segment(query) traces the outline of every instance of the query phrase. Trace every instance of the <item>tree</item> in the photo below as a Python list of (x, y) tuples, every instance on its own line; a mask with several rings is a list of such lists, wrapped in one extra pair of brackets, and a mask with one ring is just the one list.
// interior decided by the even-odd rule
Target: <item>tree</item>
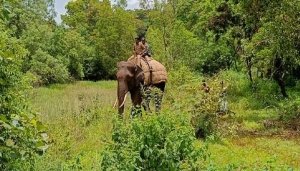
[(84, 44), (89, 47), (87, 53), (78, 52), (78, 57), (83, 60), (84, 71), (86, 79), (109, 79), (114, 78), (116, 63), (121, 60), (129, 58), (132, 52), (132, 43), (134, 39), (136, 26), (136, 20), (133, 15), (133, 14), (126, 11), (122, 8), (116, 7), (112, 7), (109, 1), (100, 2), (95, 0), (83, 1), (79, 0), (77, 1), (69, 2), (67, 6), (67, 14), (63, 17), (63, 21), (74, 34), (78, 33), (77, 37), (79, 36), (83, 38)]
[(283, 0), (281, 1), (272, 2), (264, 1), (264, 2), (268, 7), (263, 16), (260, 22), (260, 26), (254, 34), (251, 40), (244, 43), (246, 51), (246, 55), (253, 55), (255, 61), (253, 64), (258, 68), (266, 75), (273, 78), (278, 84), (280, 86), (281, 92), (284, 97), (288, 97), (285, 88), (285, 78), (291, 74), (293, 69), (297, 68), (300, 64), (299, 57), (299, 48), (297, 48), (297, 42), (299, 42), (299, 30), (300, 24), (298, 14), (299, 9), (300, 11), (300, 4), (295, 2)]
[(37, 151), (41, 148), (45, 148), (45, 145), (40, 133), (44, 131), (41, 123), (37, 121), (36, 115), (28, 109), (25, 97), (26, 92), (25, 91), (29, 86), (29, 78), (24, 75), (21, 70), (21, 67), (24, 57), (28, 52), (20, 40), (10, 36), (10, 32), (3, 23), (3, 20), (0, 19), (0, 95), (0, 170), (22, 170), (27, 169), (29, 170)]
[(127, 0), (114, 0), (114, 2), (116, 5), (116, 7), (119, 7), (125, 9), (127, 6)]

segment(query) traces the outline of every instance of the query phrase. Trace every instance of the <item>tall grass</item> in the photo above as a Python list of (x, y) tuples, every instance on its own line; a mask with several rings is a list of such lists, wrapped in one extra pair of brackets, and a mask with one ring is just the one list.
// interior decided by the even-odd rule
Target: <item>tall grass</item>
[(33, 91), (31, 97), (31, 101), (35, 109), (37, 109), (40, 114), (39, 116), (43, 123), (46, 124), (50, 140), (52, 142), (46, 154), (36, 160), (36, 170), (68, 170), (79, 169), (90, 170), (94, 168), (99, 168), (100, 152), (103, 148), (105, 143), (103, 140), (111, 135), (111, 121), (116, 112), (112, 108), (116, 96), (115, 89), (115, 82), (109, 82), (100, 82), (96, 83), (88, 82), (80, 82), (70, 85), (56, 85), (45, 88), (40, 88)]
[[(50, 145), (45, 154), (36, 159), (35, 170), (100, 170), (102, 157), (101, 155), (111, 137), (114, 117), (117, 116), (117, 110), (112, 108), (116, 98), (116, 81), (102, 81), (100, 82), (77, 82), (73, 84), (65, 85), (55, 85), (48, 87), (35, 89), (30, 95), (33, 108), (40, 112), (39, 116), (42, 121), (47, 127), (47, 132), (49, 137)], [(270, 95), (274, 89), (269, 87), (262, 86), (256, 93), (260, 93), (258, 98), (249, 85), (245, 75), (231, 71), (225, 71), (216, 77), (212, 78), (206, 78), (207, 82), (212, 86), (212, 91), (219, 88), (214, 82), (218, 82), (224, 79), (228, 87), (228, 98), (230, 110), (234, 111), (235, 115), (217, 117), (217, 128), (221, 135), (221, 141), (213, 141), (214, 137), (209, 137), (208, 141), (196, 140), (195, 142), (201, 149), (204, 143), (208, 145), (209, 156), (204, 168), (219, 170), (239, 170), (264, 169), (268, 170), (281, 169), (285, 170), (291, 167), (300, 170), (300, 140), (298, 136), (289, 135), (286, 131), (278, 128), (268, 128), (264, 126), (264, 120), (273, 119), (279, 117), (276, 106), (270, 106), (261, 104), (264, 98), (269, 98), (270, 103), (283, 105), (290, 102), (274, 98)], [(179, 115), (186, 117), (191, 117), (190, 114), (201, 95), (201, 81), (203, 78), (197, 76), (186, 68), (181, 68), (175, 72), (171, 72), (165, 96), (163, 100), (162, 113), (169, 113), (168, 117), (176, 117)], [(129, 97), (126, 103), (126, 113), (128, 118), (130, 103)], [(299, 98), (296, 95), (294, 99)], [(275, 131), (276, 135), (271, 133)], [(268, 84), (273, 85), (270, 81)]]

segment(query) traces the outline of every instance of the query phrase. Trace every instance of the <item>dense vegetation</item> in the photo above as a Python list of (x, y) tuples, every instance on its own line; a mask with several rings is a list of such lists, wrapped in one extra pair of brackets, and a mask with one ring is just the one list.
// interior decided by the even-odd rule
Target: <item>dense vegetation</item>
[[(280, 134), (288, 130), (299, 134), (300, 108), (299, 96), (300, 62), (300, 2), (296, 0), (182, 0), (154, 1), (140, 0), (141, 10), (126, 10), (127, 0), (115, 0), (113, 4), (108, 0), (81, 0), (71, 1), (66, 5), (67, 12), (62, 18), (62, 23), (55, 23), (54, 0), (0, 0), (0, 170), (45, 169), (42, 160), (35, 155), (45, 153), (50, 141), (45, 129), (34, 111), (40, 111), (39, 117), (48, 127), (48, 132), (56, 142), (66, 138), (59, 148), (50, 149), (46, 157), (49, 161), (58, 162), (49, 169), (93, 169), (88, 166), (111, 169), (130, 169), (180, 168), (225, 169), (248, 169), (251, 165), (243, 166), (238, 163), (217, 168), (208, 162), (205, 148), (201, 147), (202, 153), (194, 157), (197, 150), (193, 136), (193, 132), (209, 141), (245, 134)], [(31, 87), (47, 86), (53, 84), (67, 83), (83, 80), (115, 79), (116, 63), (121, 60), (126, 60), (132, 53), (133, 39), (138, 35), (145, 35), (152, 48), (154, 58), (166, 65), (171, 74), (165, 102), (168, 109), (164, 115), (130, 123), (119, 123), (111, 116), (107, 120), (102, 118), (104, 113), (113, 115), (108, 106), (106, 96), (92, 96), (96, 99), (85, 99), (85, 93), (77, 94), (81, 105), (74, 111), (68, 111), (67, 106), (63, 106), (57, 112), (67, 118), (57, 120), (50, 116), (45, 120), (47, 111), (37, 110), (28, 104), (28, 93)], [(78, 140), (92, 139), (98, 134), (90, 133), (105, 121), (109, 124), (121, 124), (119, 128), (107, 126), (106, 133), (100, 133), (106, 137), (113, 136), (106, 148), (87, 144), (82, 153), (72, 152), (71, 146)], [(221, 119), (215, 114), (219, 98), (221, 80), (227, 85), (232, 114), (237, 114), (229, 118)], [(204, 77), (213, 90), (209, 96), (199, 91), (199, 84)], [(144, 147), (138, 147), (138, 141), (146, 138), (153, 139), (154, 144), (143, 143)], [(149, 150), (154, 153), (161, 153), (161, 158), (153, 158), (144, 151)], [(272, 169), (272, 161), (266, 164), (255, 166), (259, 168)], [(54, 160), (54, 154), (60, 151), (67, 152), (56, 158), (66, 162)], [(87, 161), (98, 163), (82, 166), (81, 157)], [(147, 127), (156, 135), (147, 137)], [(66, 126), (66, 132), (59, 133), (61, 129), (57, 126)], [(70, 118), (74, 121), (66, 125), (62, 123)], [(88, 154), (101, 157), (91, 160)], [(77, 130), (86, 127), (85, 134)], [(124, 153), (118, 154), (114, 153), (115, 149)], [(184, 116), (173, 118), (171, 114)], [(289, 168), (281, 163), (280, 168)], [(120, 164), (113, 167), (113, 161)], [(250, 121), (244, 117), (254, 117)], [(75, 132), (84, 137), (76, 137)], [(100, 153), (104, 148), (108, 153)], [(38, 103), (32, 100), (36, 108)], [(299, 168), (299, 164), (290, 164)], [(92, 147), (98, 148), (94, 153)], [(125, 167), (122, 162), (130, 164)], [(164, 125), (158, 120), (164, 120)], [(158, 161), (164, 161), (158, 166)], [(100, 101), (102, 106), (96, 105)]]

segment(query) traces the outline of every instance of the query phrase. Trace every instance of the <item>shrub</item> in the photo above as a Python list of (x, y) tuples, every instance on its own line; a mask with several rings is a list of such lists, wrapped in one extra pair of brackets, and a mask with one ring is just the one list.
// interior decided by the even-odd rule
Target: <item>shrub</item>
[(95, 57), (86, 58), (84, 61), (84, 73), (85, 79), (90, 80), (111, 79), (112, 79), (115, 77), (116, 69), (116, 59), (110, 58), (107, 54), (103, 53), (100, 53), (99, 56)]
[(24, 89), (28, 88), (28, 82), (20, 71), (20, 67), (14, 59), (4, 58), (0, 57), (0, 105), (0, 170), (24, 170), (29, 169), (32, 165), (33, 157), (37, 151), (45, 150), (47, 147), (40, 133), (44, 128), (42, 124), (37, 120), (36, 115), (29, 110), (25, 100)]
[(182, 113), (186, 113), (190, 112), (191, 108), (192, 108), (194, 103), (197, 99), (197, 97), (198, 93), (195, 93), (199, 87), (200, 82), (201, 79), (187, 67), (183, 65), (181, 66), (177, 66), (171, 70), (168, 74), (168, 78), (167, 87), (165, 95), (165, 102), (170, 103), (165, 105), (170, 105), (170, 108), (175, 112)]
[(143, 118), (143, 120), (133, 120), (129, 123), (124, 123), (116, 120), (113, 130), (112, 139), (112, 143), (108, 146), (103, 155), (103, 159), (102, 164), (103, 170), (178, 170), (186, 168), (190, 168), (190, 170), (196, 170), (196, 160), (203, 154), (194, 147), (193, 143), (195, 139), (193, 135), (193, 130), (189, 123), (189, 121), (179, 116), (173, 117), (175, 116), (167, 115), (151, 116)]
[[(220, 83), (222, 79), (220, 79), (219, 75), (216, 75), (216, 76), (206, 80), (207, 85), (210, 87), (210, 91), (207, 93), (203, 91), (205, 90), (200, 90), (200, 88), (199, 87), (197, 91), (200, 93), (198, 93), (192, 97), (196, 99), (194, 103), (193, 102), (193, 107), (191, 111), (192, 118), (191, 122), (194, 127), (195, 127), (196, 131), (196, 136), (199, 138), (206, 138), (213, 135), (218, 137), (218, 129), (220, 129), (218, 123), (218, 113), (220, 109), (220, 95), (222, 91), (222, 87)], [(228, 83), (225, 82), (225, 86), (228, 86)]]
[(228, 94), (234, 96), (238, 96), (243, 97), (248, 95), (249, 91), (251, 91), (251, 87), (250, 82), (245, 74), (243, 74), (243, 73), (231, 70), (227, 70), (225, 71), (221, 71), (218, 76), (220, 80), (224, 80), (226, 84), (227, 83), (230, 83), (230, 85), (228, 88)]
[(294, 102), (282, 105), (281, 107), (280, 105), (279, 113), (280, 119), (287, 122), (299, 120), (297, 121), (300, 121), (300, 101), (294, 101)]
[(69, 79), (69, 74), (67, 69), (61, 62), (50, 55), (46, 52), (43, 51), (39, 49), (36, 53), (36, 54), (32, 56), (32, 59), (30, 64), (30, 68), (29, 72), (33, 73), (37, 78), (37, 82), (34, 84), (41, 85), (45, 85), (55, 83), (64, 83), (68, 81)]
[(183, 111), (189, 113), (191, 117), (191, 123), (195, 130), (196, 136), (199, 138), (204, 138), (216, 133), (217, 129), (217, 120), (216, 113), (218, 109), (218, 103), (220, 90), (221, 90), (219, 85), (220, 81), (217, 76), (205, 81), (208, 83), (212, 90), (209, 94), (204, 93), (201, 89), (201, 78), (196, 73), (191, 72), (189, 68), (184, 66), (181, 66), (169, 73), (169, 79), (168, 84), (171, 86), (167, 88), (173, 91), (167, 92), (166, 97), (171, 103), (170, 105), (172, 110), (179, 113)]
[(184, 65), (178, 64), (180, 66), (176, 66), (169, 72), (168, 77), (168, 85), (173, 86), (172, 89), (177, 87), (186, 85), (187, 84), (191, 84), (199, 82), (200, 84), (200, 80), (199, 75), (193, 72), (192, 72), (190, 68)]
[(278, 95), (275, 94), (279, 94), (277, 92), (278, 88), (277, 84), (273, 81), (269, 79), (265, 79), (255, 78), (252, 86), (250, 81), (247, 77), (245, 73), (238, 72), (230, 70), (226, 70), (219, 73), (216, 77), (220, 80), (222, 80), (229, 85), (227, 90), (231, 100), (240, 101), (241, 101), (241, 98), (248, 97), (247, 100), (249, 100), (249, 107), (253, 109), (259, 109), (269, 107), (273, 107), (277, 105)]

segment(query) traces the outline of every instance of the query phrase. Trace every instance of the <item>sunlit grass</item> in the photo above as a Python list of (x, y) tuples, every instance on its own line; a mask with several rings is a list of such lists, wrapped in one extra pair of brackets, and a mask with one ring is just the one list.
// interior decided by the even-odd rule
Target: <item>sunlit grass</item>
[[(51, 141), (50, 147), (47, 152), (36, 160), (35, 170), (100, 170), (101, 153), (104, 149), (107, 142), (111, 137), (112, 121), (117, 114), (117, 109), (113, 109), (113, 105), (116, 99), (116, 81), (102, 81), (100, 82), (78, 82), (67, 85), (54, 85), (36, 89), (30, 94), (33, 107), (39, 113), (39, 117), (47, 127), (49, 136)], [(276, 108), (252, 108), (250, 102), (254, 99), (242, 97), (234, 97), (235, 101), (229, 98), (229, 103), (231, 110), (235, 112), (235, 115), (222, 118), (223, 125), (222, 129), (228, 132), (219, 142), (213, 142), (207, 141), (211, 155), (210, 161), (215, 165), (222, 170), (229, 167), (239, 170), (249, 170), (267, 168), (271, 170), (281, 169), (287, 169), (289, 166), (295, 169), (300, 169), (300, 139), (296, 136), (289, 137), (288, 135), (278, 136), (265, 134), (273, 130), (264, 127), (263, 122), (265, 120), (277, 118)], [(167, 86), (166, 94), (162, 104), (162, 112), (173, 113), (175, 118), (178, 115), (187, 114), (191, 107), (193, 102), (196, 101), (194, 91), (201, 91), (199, 83), (194, 82), (193, 89), (179, 92), (172, 86)], [(130, 98), (128, 97), (125, 110), (127, 119), (128, 118), (130, 106)], [(197, 143), (204, 144), (203, 140), (197, 140)], [(180, 86), (184, 90), (185, 85)]]
[(74, 84), (66, 85), (56, 85), (46, 88), (38, 88), (33, 91), (31, 101), (34, 108), (38, 111), (40, 120), (47, 126), (49, 136), (52, 142), (49, 149), (45, 155), (37, 160), (36, 170), (54, 170), (78, 168), (86, 169), (99, 168), (100, 154), (101, 150), (103, 150), (105, 138), (109, 138), (112, 125), (111, 122), (116, 109), (112, 109), (116, 96), (115, 86), (115, 82), (111, 81), (102, 82), (78, 82)]
[(252, 170), (255, 168), (259, 169), (266, 167), (270, 167), (274, 166), (274, 168), (269, 168), (272, 170), (277, 170), (286, 169), (290, 167), (295, 169), (300, 167), (300, 143), (292, 139), (293, 140), (288, 140), (280, 138), (272, 137), (260, 137), (262, 138), (248, 136), (250, 137), (228, 139), (224, 140), (225, 144), (211, 144), (209, 147), (210, 153), (211, 151), (212, 160), (221, 167), (225, 167), (229, 164), (234, 165), (237, 169), (248, 170)]

